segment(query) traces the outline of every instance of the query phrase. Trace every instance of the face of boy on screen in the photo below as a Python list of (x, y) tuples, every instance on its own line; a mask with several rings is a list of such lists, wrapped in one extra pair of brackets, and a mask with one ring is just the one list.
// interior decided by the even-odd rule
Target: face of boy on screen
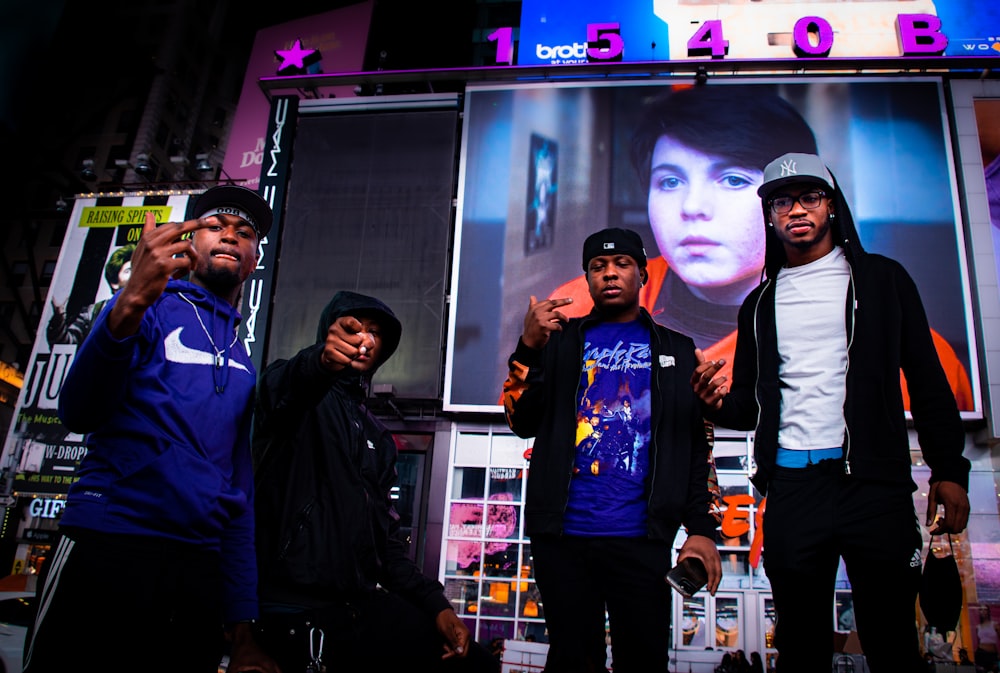
[(696, 296), (712, 303), (738, 305), (759, 281), (764, 260), (765, 242), (760, 200), (755, 191), (762, 182), (762, 170), (738, 166), (728, 159), (702, 153), (663, 135), (655, 145), (651, 159), (651, 173), (648, 197), (648, 216), (659, 250), (671, 268)]

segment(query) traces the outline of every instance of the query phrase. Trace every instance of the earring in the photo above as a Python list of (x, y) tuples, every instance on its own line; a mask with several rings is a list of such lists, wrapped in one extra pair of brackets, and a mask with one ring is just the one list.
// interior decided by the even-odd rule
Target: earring
[(831, 212), (828, 218), (832, 220), (836, 218), (835, 213)]
[(773, 227), (773, 223), (770, 221), (768, 221), (767, 224), (768, 227)]

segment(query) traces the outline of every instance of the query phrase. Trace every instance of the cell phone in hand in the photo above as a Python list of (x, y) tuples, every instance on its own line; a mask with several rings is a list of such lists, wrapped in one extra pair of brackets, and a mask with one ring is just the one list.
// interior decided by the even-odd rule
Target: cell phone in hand
[(707, 572), (702, 562), (697, 557), (687, 557), (667, 572), (665, 579), (672, 587), (685, 597), (691, 597), (707, 584)]

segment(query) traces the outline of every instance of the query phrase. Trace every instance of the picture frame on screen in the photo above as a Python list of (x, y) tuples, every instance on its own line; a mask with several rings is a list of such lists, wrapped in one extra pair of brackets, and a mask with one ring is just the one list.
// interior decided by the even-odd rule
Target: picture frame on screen
[[(591, 308), (579, 256), (585, 236), (607, 226), (635, 229), (645, 241), (650, 279), (640, 300), (659, 322), (691, 336), (710, 357), (732, 359), (738, 305), (762, 277), (764, 221), (757, 190), (765, 163), (787, 151), (814, 152), (822, 156), (846, 194), (865, 250), (894, 257), (904, 265), (919, 287), (942, 360), (964, 419), (983, 417), (969, 275), (953, 152), (940, 77), (811, 77), (784, 79), (715, 76), (708, 83), (646, 81), (470, 84), (465, 95), (444, 397), (445, 410), (499, 413), (508, 357), (517, 344), (530, 298), (573, 296), (569, 315), (583, 315)], [(558, 149), (558, 226), (550, 230), (544, 246), (528, 247), (536, 151), (539, 137)]]

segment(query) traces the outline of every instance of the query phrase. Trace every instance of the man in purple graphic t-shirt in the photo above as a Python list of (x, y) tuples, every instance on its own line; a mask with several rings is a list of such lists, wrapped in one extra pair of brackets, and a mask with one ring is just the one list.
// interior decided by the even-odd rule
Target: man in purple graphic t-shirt
[(630, 229), (610, 228), (593, 233), (583, 244), (583, 266), (594, 308), (586, 317), (568, 319), (560, 308), (572, 302), (570, 298), (531, 299), (518, 345), (511, 356), (503, 393), (507, 423), (518, 436), (535, 438), (528, 477), (525, 513), (526, 533), (531, 537), (535, 576), (544, 603), (549, 642), (545, 673), (606, 671), (605, 615), (609, 622), (615, 673), (668, 669), (671, 593), (664, 576), (671, 566), (673, 543), (682, 524), (687, 534), (677, 559), (698, 558), (707, 569), (709, 592), (714, 593), (721, 579), (721, 563), (715, 542), (716, 519), (710, 514), (709, 449), (699, 405), (688, 382), (696, 364), (694, 341), (657, 323), (639, 303), (639, 290), (647, 279), (646, 256), (640, 236)]

